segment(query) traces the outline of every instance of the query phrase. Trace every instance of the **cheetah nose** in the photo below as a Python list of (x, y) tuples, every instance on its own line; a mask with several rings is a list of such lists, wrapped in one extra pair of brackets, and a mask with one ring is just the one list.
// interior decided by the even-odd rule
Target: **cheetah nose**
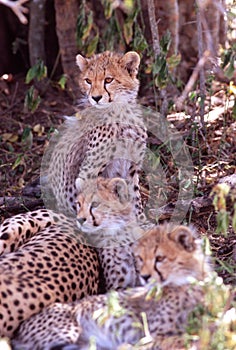
[(78, 218), (77, 220), (82, 227), (83, 224), (86, 220), (86, 218)]
[(97, 96), (92, 96), (92, 97), (97, 103), (101, 100), (102, 96), (103, 95), (99, 95)]
[(150, 274), (144, 274), (146, 275), (141, 275), (142, 278), (145, 282), (146, 284), (148, 282), (151, 276)]

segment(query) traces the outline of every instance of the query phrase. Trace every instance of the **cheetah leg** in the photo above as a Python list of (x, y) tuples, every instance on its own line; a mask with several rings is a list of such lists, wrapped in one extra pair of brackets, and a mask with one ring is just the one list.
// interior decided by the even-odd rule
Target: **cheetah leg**
[(139, 280), (139, 276), (135, 264), (135, 259), (131, 247), (125, 246), (127, 247), (107, 248), (102, 248), (98, 249), (98, 254), (100, 262), (102, 269), (105, 288), (102, 292), (106, 292), (110, 290), (115, 290), (128, 288), (137, 286)]

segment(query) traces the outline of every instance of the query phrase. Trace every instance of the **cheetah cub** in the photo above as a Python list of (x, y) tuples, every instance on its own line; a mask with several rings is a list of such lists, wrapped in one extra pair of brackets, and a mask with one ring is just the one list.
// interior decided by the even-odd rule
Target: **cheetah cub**
[(127, 343), (134, 346), (140, 339), (145, 336), (143, 328), (143, 316), (145, 312), (150, 334), (155, 342), (155, 349), (163, 349), (155, 340), (165, 336), (174, 336), (183, 333), (187, 320), (188, 315), (195, 306), (203, 301), (203, 291), (199, 285), (189, 283), (192, 278), (201, 281), (210, 274), (209, 264), (201, 248), (201, 243), (189, 227), (164, 225), (155, 227), (147, 232), (144, 237), (139, 240), (134, 248), (134, 252), (143, 281), (153, 279), (156, 286), (161, 286), (162, 293), (156, 297), (150, 295), (150, 287), (151, 283), (141, 287), (120, 292), (113, 292), (103, 295), (88, 297), (72, 305), (58, 303), (50, 306), (37, 315), (22, 324), (13, 343), (26, 350), (34, 348), (35, 350), (50, 349), (57, 346), (61, 349), (89, 349), (89, 344), (91, 340), (95, 341), (97, 350), (111, 350), (118, 349), (119, 345)]
[(101, 291), (105, 292), (111, 289), (123, 289), (140, 285), (140, 277), (137, 269), (132, 246), (135, 241), (141, 237), (144, 232), (146, 225), (151, 225), (144, 220), (138, 222), (135, 213), (131, 200), (132, 194), (131, 190), (124, 179), (119, 178), (107, 179), (100, 177), (96, 181), (92, 180), (88, 181), (79, 178), (75, 181), (79, 192), (76, 202), (77, 216), (77, 225), (84, 235), (88, 244), (96, 248), (101, 266), (102, 274), (100, 283)]
[(76, 57), (76, 63), (79, 69), (79, 77), (78, 81), (82, 97), (79, 104), (83, 107), (95, 106), (97, 108), (106, 106), (114, 102), (135, 103), (139, 87), (139, 82), (137, 78), (137, 75), (140, 62), (140, 57), (136, 52), (130, 51), (123, 55), (114, 52), (106, 51), (96, 55), (94, 55), (90, 58), (86, 58), (79, 54)]
[(49, 147), (44, 155), (41, 171), (41, 185), (46, 206), (51, 209), (57, 209), (61, 212), (74, 216), (76, 209), (75, 201), (78, 194), (75, 184), (75, 180), (79, 177), (85, 180), (101, 176), (105, 178), (119, 177), (127, 180), (129, 184), (135, 191), (132, 200), (137, 216), (143, 212), (141, 197), (139, 189), (139, 173), (142, 167), (142, 162), (146, 148), (147, 131), (143, 121), (143, 112), (136, 102), (139, 83), (137, 76), (140, 60), (138, 53), (132, 52), (121, 54), (107, 51), (88, 58), (78, 55), (76, 59), (78, 70), (78, 81), (82, 95), (82, 106), (86, 107), (80, 111), (79, 118), (69, 116), (59, 131), (51, 138)]

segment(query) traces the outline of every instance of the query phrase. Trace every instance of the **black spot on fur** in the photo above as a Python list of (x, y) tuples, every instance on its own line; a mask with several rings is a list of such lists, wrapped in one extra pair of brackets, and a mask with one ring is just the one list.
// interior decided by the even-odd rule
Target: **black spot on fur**
[(2, 240), (6, 240), (9, 239), (9, 234), (8, 233), (4, 233), (1, 237)]

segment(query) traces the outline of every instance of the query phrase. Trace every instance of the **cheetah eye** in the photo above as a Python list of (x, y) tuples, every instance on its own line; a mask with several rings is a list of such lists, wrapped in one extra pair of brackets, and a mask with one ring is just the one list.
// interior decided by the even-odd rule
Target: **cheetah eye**
[(165, 257), (160, 255), (158, 256), (156, 256), (155, 260), (155, 264), (160, 262), (164, 261)]
[(113, 80), (113, 78), (111, 77), (107, 77), (107, 79), (106, 77), (104, 81), (105, 83), (106, 84), (110, 84)]
[(99, 206), (99, 203), (94, 201), (94, 202), (91, 203), (91, 209), (96, 208)]
[(85, 80), (87, 84), (91, 85), (92, 83), (92, 81), (90, 79), (86, 78)]
[(76, 203), (77, 210), (79, 210), (81, 208), (81, 204), (78, 200)]
[(138, 256), (135, 257), (135, 258), (137, 262), (137, 264), (139, 267), (143, 265), (143, 261), (142, 257)]

